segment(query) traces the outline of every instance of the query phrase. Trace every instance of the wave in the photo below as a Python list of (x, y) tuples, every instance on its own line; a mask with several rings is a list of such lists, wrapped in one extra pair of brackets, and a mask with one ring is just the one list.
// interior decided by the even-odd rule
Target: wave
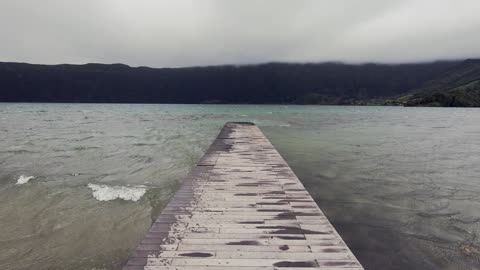
[(149, 156), (145, 155), (131, 155), (127, 157), (136, 160), (134, 161), (145, 163), (151, 163), (153, 160), (153, 158)]
[(88, 183), (88, 188), (92, 189), (94, 198), (100, 201), (108, 201), (118, 199), (134, 201), (135, 202), (141, 199), (141, 197), (147, 192), (147, 187), (142, 185), (138, 186), (128, 187), (130, 186), (111, 186), (105, 185)]
[(25, 184), (27, 183), (31, 180), (35, 178), (34, 176), (30, 176), (20, 175), (18, 179), (17, 180), (16, 184), (19, 185)]
[(87, 136), (87, 137), (76, 139), (74, 140), (78, 142), (88, 140), (96, 137), (92, 136)]
[(151, 143), (135, 143), (132, 145), (137, 146), (156, 146), (159, 144)]
[(91, 146), (78, 146), (76, 147), (75, 147), (71, 150), (78, 151), (91, 150), (95, 149), (99, 149), (101, 147)]
[(0, 153), (13, 154), (30, 154), (39, 153), (41, 152), (29, 150), (23, 149), (13, 149), (11, 150), (0, 151)]

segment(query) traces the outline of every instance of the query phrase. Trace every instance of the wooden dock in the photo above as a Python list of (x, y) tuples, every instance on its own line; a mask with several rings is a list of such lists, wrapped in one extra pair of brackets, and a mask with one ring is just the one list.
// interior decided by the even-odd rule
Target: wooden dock
[(301, 183), (284, 160), (258, 128), (252, 123), (227, 123), (204, 156), (194, 168), (172, 200), (163, 211), (132, 255), (124, 269), (129, 270), (213, 270), (283, 269), (287, 270), (302, 269), (329, 269), (362, 270), (362, 267)]

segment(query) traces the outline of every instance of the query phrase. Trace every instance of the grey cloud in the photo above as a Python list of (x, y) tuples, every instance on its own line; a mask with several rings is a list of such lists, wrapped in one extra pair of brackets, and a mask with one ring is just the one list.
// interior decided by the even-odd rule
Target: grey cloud
[(0, 4), (0, 61), (17, 61), (37, 63), (84, 63), (88, 62), (123, 63), (135, 66), (142, 65), (155, 67), (255, 63), (271, 61), (306, 62), (338, 61), (351, 62), (408, 62), (475, 57), (480, 57), (480, 2), (476, 0), (293, 0), (168, 0), (79, 0), (3, 0)]

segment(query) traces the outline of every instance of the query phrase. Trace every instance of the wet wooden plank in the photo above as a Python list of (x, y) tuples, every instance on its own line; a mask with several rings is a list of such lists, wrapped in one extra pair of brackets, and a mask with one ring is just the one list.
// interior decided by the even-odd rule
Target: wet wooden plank
[(124, 269), (133, 270), (182, 270), (223, 269), (236, 270), (265, 269), (304, 270), (313, 269), (336, 270), (340, 269), (359, 270), (363, 268), (287, 164), (259, 129), (251, 123), (227, 123), (204, 156), (192, 170), (177, 193), (154, 223), (132, 255)]

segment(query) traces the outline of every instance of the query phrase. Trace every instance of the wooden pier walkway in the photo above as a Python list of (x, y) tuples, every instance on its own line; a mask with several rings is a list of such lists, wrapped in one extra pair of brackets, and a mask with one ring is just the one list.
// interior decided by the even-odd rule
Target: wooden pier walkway
[(124, 269), (133, 270), (198, 270), (213, 269), (242, 270), (259, 269), (272, 270), (317, 269), (332, 270), (336, 269), (355, 270), (363, 269), (349, 249), (284, 160), (258, 128), (252, 123), (227, 123), (204, 156), (194, 168), (172, 200), (163, 211), (133, 254)]

